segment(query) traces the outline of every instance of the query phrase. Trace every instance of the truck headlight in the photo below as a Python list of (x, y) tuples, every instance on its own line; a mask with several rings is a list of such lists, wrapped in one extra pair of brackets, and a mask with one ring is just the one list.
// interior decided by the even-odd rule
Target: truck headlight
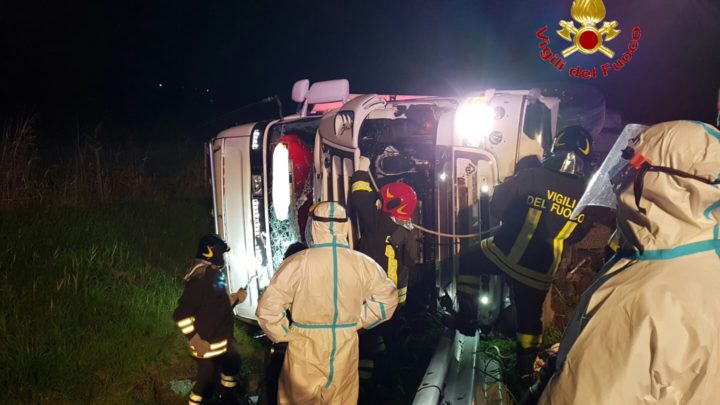
[(471, 99), (457, 109), (455, 117), (455, 129), (460, 138), (467, 141), (470, 146), (479, 146), (482, 141), (487, 137), (494, 128), (495, 118), (495, 113), (493, 109), (484, 102)]

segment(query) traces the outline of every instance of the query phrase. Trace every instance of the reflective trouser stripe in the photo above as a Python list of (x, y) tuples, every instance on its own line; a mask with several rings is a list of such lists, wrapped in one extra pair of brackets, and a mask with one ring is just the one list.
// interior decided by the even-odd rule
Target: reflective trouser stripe
[(190, 392), (188, 400), (188, 404), (191, 405), (198, 405), (202, 403), (203, 397), (192, 392)]
[(374, 365), (374, 361), (372, 360), (371, 360), (364, 359), (359, 361), (359, 377), (362, 379), (371, 379), (373, 374)]
[(406, 301), (407, 295), (407, 287), (403, 287), (405, 288), (398, 289), (398, 301), (399, 303), (403, 303)]
[(534, 348), (541, 346), (542, 342), (542, 335), (535, 335), (516, 333), (516, 339), (518, 343), (523, 349)]
[(234, 376), (226, 375), (222, 373), (221, 374), (221, 382), (222, 386), (230, 388), (236, 387), (237, 383)]
[(381, 353), (386, 351), (386, 348), (384, 340), (382, 337), (379, 337), (377, 341), (376, 340), (376, 345), (374, 351), (376, 353)]

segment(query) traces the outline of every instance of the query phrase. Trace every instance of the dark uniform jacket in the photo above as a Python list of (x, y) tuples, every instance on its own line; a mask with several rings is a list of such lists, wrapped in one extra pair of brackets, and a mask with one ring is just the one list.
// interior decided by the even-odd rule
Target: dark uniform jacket
[[(173, 318), (178, 326), (188, 339), (196, 333), (204, 340), (208, 341), (211, 345), (210, 350), (203, 358), (214, 357), (227, 351), (228, 341), (233, 339), (233, 313), (226, 290), (225, 277), (224, 273), (220, 270), (206, 262), (197, 260), (189, 273), (183, 293), (173, 314)], [(199, 357), (197, 353), (193, 353), (194, 357)]]
[(409, 271), (417, 262), (417, 242), (411, 231), (402, 226), (395, 223), (387, 213), (377, 209), (375, 203), (379, 196), (371, 187), (369, 174), (365, 171), (356, 171), (351, 179), (350, 207), (353, 213), (359, 216), (361, 237), (358, 243), (358, 251), (366, 254), (376, 261), (386, 272), (388, 276), (397, 286), (399, 298), (399, 303), (404, 303), (406, 299), (409, 276)]
[(554, 274), (559, 264), (566, 243), (580, 239), (590, 228), (582, 214), (575, 220), (569, 219), (585, 189), (584, 179), (541, 167), (523, 170), (496, 187), (490, 205), (490, 212), (492, 216), (501, 220), (502, 224), (494, 236), (482, 241), (481, 246), (484, 254), (499, 268), (511, 277), (522, 283), (534, 288), (543, 289), (549, 288)]

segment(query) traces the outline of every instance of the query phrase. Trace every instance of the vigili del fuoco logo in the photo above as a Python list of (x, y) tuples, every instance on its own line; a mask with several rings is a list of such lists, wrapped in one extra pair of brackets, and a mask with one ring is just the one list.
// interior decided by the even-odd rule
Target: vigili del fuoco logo
[(598, 52), (607, 57), (609, 61), (598, 66), (584, 67), (578, 65), (567, 70), (569, 76), (576, 78), (589, 79), (595, 79), (600, 75), (605, 78), (613, 72), (619, 72), (630, 62), (639, 45), (639, 41), (642, 36), (640, 27), (636, 26), (631, 29), (631, 38), (625, 49), (614, 51), (615, 43), (609, 43), (621, 33), (618, 21), (604, 21), (606, 14), (605, 6), (602, 0), (574, 0), (571, 7), (571, 15), (574, 21), (560, 20), (559, 25), (560, 29), (556, 31), (559, 38), (571, 44), (556, 54), (550, 47), (549, 27), (545, 26), (536, 32), (536, 36), (540, 41), (539, 46), (541, 59), (549, 63), (559, 71), (563, 71), (570, 57), (579, 58), (583, 55), (591, 55)]

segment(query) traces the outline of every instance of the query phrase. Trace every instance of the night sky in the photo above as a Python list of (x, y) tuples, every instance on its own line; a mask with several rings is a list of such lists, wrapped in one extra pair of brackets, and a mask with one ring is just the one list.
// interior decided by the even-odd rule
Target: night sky
[(606, 94), (608, 105), (621, 111), (625, 120), (650, 122), (689, 117), (714, 122), (720, 77), (720, 0), (605, 0), (608, 20), (617, 20), (621, 36), (605, 44), (620, 54), (626, 50), (632, 26), (642, 27), (640, 46), (627, 66), (605, 78), (589, 81), (568, 78), (567, 69), (574, 66), (597, 66), (609, 60), (603, 55), (571, 55), (562, 74), (540, 59), (536, 31), (547, 24), (555, 53), (570, 45), (555, 34), (560, 19), (570, 20), (570, 1), (504, 0), (269, 1), (251, 0), (217, 1), (87, 1), (67, 2), (30, 0), (4, 3), (0, 9), (0, 93), (4, 117), (35, 113), (54, 123), (106, 120), (135, 129), (170, 122), (193, 128), (226, 112), (276, 93), (289, 104), (290, 87), (295, 80), (349, 78), (352, 92), (455, 95), (487, 87), (514, 88), (546, 82), (582, 82), (596, 86)]

